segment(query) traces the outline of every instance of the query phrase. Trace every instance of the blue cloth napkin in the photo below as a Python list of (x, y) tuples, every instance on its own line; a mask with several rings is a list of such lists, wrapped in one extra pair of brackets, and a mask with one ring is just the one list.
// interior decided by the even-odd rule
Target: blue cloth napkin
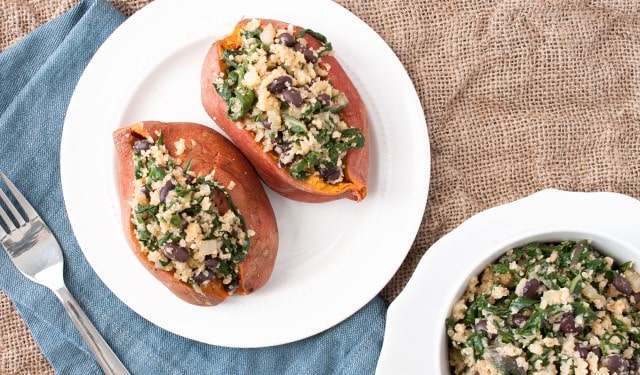
[[(36, 30), (0, 54), (0, 169), (14, 182), (49, 225), (63, 248), (67, 286), (100, 332), (132, 374), (373, 374), (382, 343), (386, 306), (380, 298), (376, 298), (342, 323), (310, 338), (284, 345), (254, 349), (238, 349), (213, 346), (180, 337), (155, 326), (133, 312), (111, 293), (91, 269), (76, 242), (65, 210), (61, 188), (59, 150), (65, 112), (75, 86), (83, 70), (99, 46), (124, 20), (124, 16), (104, 0), (84, 0), (61, 16)], [(54, 370), (60, 374), (96, 374), (102, 371), (53, 293), (23, 277), (15, 268), (4, 252), (0, 252), (0, 287), (10, 296)]]

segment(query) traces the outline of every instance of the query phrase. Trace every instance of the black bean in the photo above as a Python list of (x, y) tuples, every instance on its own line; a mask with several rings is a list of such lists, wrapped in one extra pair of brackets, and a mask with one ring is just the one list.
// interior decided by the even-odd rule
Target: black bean
[(293, 88), (286, 88), (282, 93), (283, 99), (290, 104), (296, 107), (297, 107), (301, 106), (303, 101), (300, 93), (297, 89)]
[(302, 51), (302, 52), (306, 62), (310, 63), (314, 63), (317, 62), (318, 58), (317, 53), (311, 49), (306, 49)]
[(633, 293), (631, 297), (633, 297), (635, 301), (636, 304), (640, 304), (640, 292), (636, 293)]
[(316, 99), (317, 99), (320, 104), (324, 106), (329, 106), (331, 103), (331, 99), (329, 95), (325, 93), (322, 93), (318, 95)]
[(175, 186), (171, 180), (170, 180), (165, 183), (165, 184), (161, 189), (159, 193), (159, 198), (161, 202), (165, 202), (167, 196), (169, 192), (175, 188)]
[(620, 292), (626, 295), (630, 295), (634, 292), (630, 283), (625, 277), (621, 275), (618, 275), (614, 277), (613, 282), (614, 287)]
[(300, 43), (296, 42), (293, 47), (294, 50), (298, 52), (304, 52), (305, 49), (307, 49), (307, 47)]
[(290, 87), (293, 82), (292, 78), (286, 75), (282, 75), (273, 80), (267, 87), (267, 89), (270, 93), (274, 94), (278, 94), (283, 92), (286, 88)]
[(590, 352), (590, 348), (586, 346), (582, 345), (576, 345), (575, 348), (576, 352), (578, 352), (581, 358), (585, 358), (587, 357), (589, 352)]
[(271, 142), (274, 146), (277, 145), (278, 145), (284, 141), (284, 135), (282, 131), (278, 131), (273, 137), (271, 141)]
[(511, 326), (514, 328), (518, 328), (522, 327), (525, 323), (527, 319), (528, 318), (524, 315), (520, 313), (516, 313), (511, 316)]
[(185, 180), (186, 184), (191, 185), (193, 185), (195, 178), (189, 174), (186, 174), (185, 176)]
[(275, 144), (276, 153), (277, 151), (283, 159), (284, 158), (289, 155), (292, 146), (290, 142), (284, 141), (280, 143)]
[(576, 344), (575, 348), (576, 352), (578, 352), (581, 358), (587, 358), (587, 357), (590, 352), (597, 356), (599, 358), (600, 358), (602, 354), (599, 346), (594, 346), (590, 347), (587, 345)]
[(215, 278), (215, 274), (214, 272), (207, 269), (205, 269), (193, 277), (195, 278), (192, 279), (197, 283), (202, 283), (206, 281), (211, 280)]
[(215, 270), (218, 266), (220, 262), (216, 259), (215, 258), (207, 257), (204, 261), (205, 266), (210, 269), (213, 270)]
[(616, 373), (617, 375), (627, 374), (629, 369), (629, 362), (620, 355), (616, 354), (613, 354), (606, 357), (602, 360), (602, 365), (608, 369), (610, 374)]
[(326, 181), (335, 181), (341, 178), (341, 172), (340, 168), (336, 167), (322, 167), (320, 168), (319, 169), (319, 173), (322, 179)]
[(273, 143), (277, 153), (284, 154), (288, 152), (291, 148), (292, 146), (290, 142), (284, 140), (284, 137), (282, 132), (278, 132), (272, 142)]
[(293, 47), (295, 43), (295, 40), (293, 36), (289, 33), (284, 32), (286, 33), (282, 33), (277, 36), (276, 35), (275, 41), (276, 43), (284, 45), (288, 47)]
[(540, 284), (539, 280), (535, 279), (537, 278), (533, 278), (528, 280), (524, 286), (523, 291), (523, 296), (529, 298), (536, 298), (538, 295), (538, 291)]
[(518, 366), (517, 362), (515, 357), (508, 356), (502, 355), (498, 361), (500, 369), (503, 369), (504, 373), (508, 374), (521, 375), (526, 375), (526, 371), (522, 368)]
[(487, 330), (487, 320), (485, 319), (481, 319), (476, 323), (474, 327), (476, 332), (486, 332)]
[(146, 185), (143, 185), (140, 190), (140, 191), (146, 198), (150, 198), (150, 193)]
[(284, 140), (283, 132), (278, 132), (272, 142), (274, 146), (274, 150), (278, 153), (279, 157), (278, 163), (280, 167), (285, 167), (289, 166), (292, 162), (285, 163), (284, 161), (290, 154), (292, 146), (291, 142)]
[(135, 141), (133, 147), (135, 151), (140, 151), (147, 150), (150, 148), (151, 144), (149, 141), (145, 140), (137, 140), (139, 141)]
[(293, 145), (288, 141), (283, 140), (283, 132), (278, 132), (272, 142), (274, 146), (274, 150), (278, 155), (279, 158), (278, 163), (280, 167), (285, 167), (289, 166), (292, 162), (285, 163), (284, 161), (290, 154), (291, 149)]
[(568, 312), (567, 311), (560, 319), (560, 325), (559, 329), (564, 333), (577, 333), (582, 331), (582, 327), (578, 326), (576, 326), (575, 318), (572, 313)]
[(496, 334), (489, 333), (487, 330), (487, 320), (485, 319), (481, 319), (476, 323), (474, 328), (476, 332), (483, 332), (486, 336), (486, 337), (490, 339), (494, 339), (496, 336)]
[(230, 283), (225, 285), (225, 289), (229, 292), (233, 292), (238, 288), (239, 282), (237, 279), (235, 279), (230, 282)]
[(176, 244), (172, 242), (169, 242), (164, 245), (163, 249), (163, 253), (170, 259), (174, 261), (181, 262), (186, 262), (189, 257), (189, 253), (187, 249)]
[(293, 47), (295, 51), (302, 53), (304, 57), (306, 62), (313, 63), (317, 62), (318, 56), (316, 52), (300, 43), (296, 43)]
[(629, 370), (631, 374), (637, 374), (640, 369), (640, 360), (632, 359), (630, 360), (629, 361)]

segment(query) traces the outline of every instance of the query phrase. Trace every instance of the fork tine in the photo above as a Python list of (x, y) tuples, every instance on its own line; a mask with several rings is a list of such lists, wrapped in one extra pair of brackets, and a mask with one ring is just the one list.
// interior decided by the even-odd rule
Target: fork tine
[[(35, 210), (23, 195), (7, 177), (0, 171), (0, 176), (19, 204), (26, 214), (28, 218), (32, 220), (37, 218), (38, 216)], [(14, 209), (16, 208), (12, 205), (9, 207)], [(15, 212), (12, 209), (13, 214), (17, 213), (17, 209)], [(20, 217), (20, 215), (16, 215)]]
[(0, 241), (4, 240), (7, 235), (6, 231), (0, 226)]
[[(6, 213), (2, 207), (0, 207), (0, 216), (3, 220), (7, 226), (10, 232), (16, 229), (15, 225), (14, 225), (13, 221), (11, 221), (9, 217)], [(2, 238), (7, 235), (7, 234), (1, 226), (0, 227), (0, 233), (2, 234)], [(1, 193), (3, 191), (1, 190), (0, 190)]]
[[(9, 229), (10, 232), (16, 229), (14, 223), (9, 217), (5, 210), (0, 207), (0, 215)], [(0, 188), (0, 197), (7, 206), (11, 212), (15, 215), (17, 211), (5, 193)], [(19, 225), (23, 225), (24, 221), (21, 216), (16, 217), (16, 219), (19, 223)]]

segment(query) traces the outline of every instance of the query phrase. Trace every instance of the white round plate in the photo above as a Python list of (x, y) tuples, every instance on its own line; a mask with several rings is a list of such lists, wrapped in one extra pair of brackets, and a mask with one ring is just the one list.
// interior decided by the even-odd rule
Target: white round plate
[[(371, 300), (394, 275), (409, 250), (421, 222), (427, 198), (430, 170), (430, 151), (425, 118), (415, 89), (401, 63), (381, 38), (361, 20), (332, 1), (308, 1), (302, 11), (290, 1), (264, 1), (156, 0), (136, 13), (119, 27), (97, 52), (80, 79), (69, 106), (65, 121), (61, 147), (61, 167), (63, 192), (72, 227), (85, 256), (99, 277), (121, 300), (144, 318), (174, 333), (206, 343), (232, 347), (262, 347), (291, 342), (316, 334), (344, 320)], [(356, 85), (366, 105), (370, 122), (370, 171), (367, 196), (361, 204), (345, 200), (321, 204), (305, 204), (286, 199), (267, 189), (275, 212), (280, 233), (280, 248), (272, 277), (264, 288), (249, 296), (233, 297), (217, 307), (197, 307), (179, 300), (145, 270), (127, 246), (120, 222), (114, 148), (111, 135), (114, 130), (141, 120), (186, 121), (202, 123), (219, 130), (202, 108), (200, 97), (200, 72), (203, 59), (211, 43), (231, 32), (236, 22), (245, 17), (276, 19), (313, 29), (325, 35), (333, 45), (337, 57)]]
[(454, 301), (462, 294), (470, 277), (478, 273), (510, 247), (523, 245), (530, 241), (547, 241), (592, 239), (594, 247), (620, 261), (633, 260), (637, 266), (640, 261), (640, 201), (622, 194), (599, 192), (587, 193), (569, 192), (549, 189), (541, 191), (523, 199), (484, 211), (472, 217), (436, 242), (424, 255), (405, 288), (388, 308), (384, 342), (377, 368), (377, 375), (396, 374), (448, 374), (449, 370), (447, 362), (445, 320), (449, 315)]

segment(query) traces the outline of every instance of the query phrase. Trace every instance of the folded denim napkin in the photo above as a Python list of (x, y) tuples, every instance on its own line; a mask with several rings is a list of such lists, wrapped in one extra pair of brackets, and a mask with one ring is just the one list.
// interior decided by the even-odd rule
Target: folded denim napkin
[[(75, 86), (83, 70), (98, 47), (124, 20), (124, 16), (104, 0), (83, 0), (63, 15), (39, 28), (0, 54), (0, 169), (14, 182), (49, 225), (63, 248), (67, 286), (100, 332), (132, 374), (373, 374), (383, 339), (386, 305), (380, 298), (376, 298), (342, 323), (314, 336), (294, 343), (258, 349), (234, 349), (204, 344), (172, 334), (150, 323), (132, 311), (111, 293), (91, 269), (76, 242), (65, 211), (60, 180), (59, 149), (65, 112)], [(17, 271), (4, 252), (0, 252), (0, 287), (10, 296), (41, 349), (58, 374), (100, 374), (100, 368), (53, 293), (41, 286), (27, 280)]]

